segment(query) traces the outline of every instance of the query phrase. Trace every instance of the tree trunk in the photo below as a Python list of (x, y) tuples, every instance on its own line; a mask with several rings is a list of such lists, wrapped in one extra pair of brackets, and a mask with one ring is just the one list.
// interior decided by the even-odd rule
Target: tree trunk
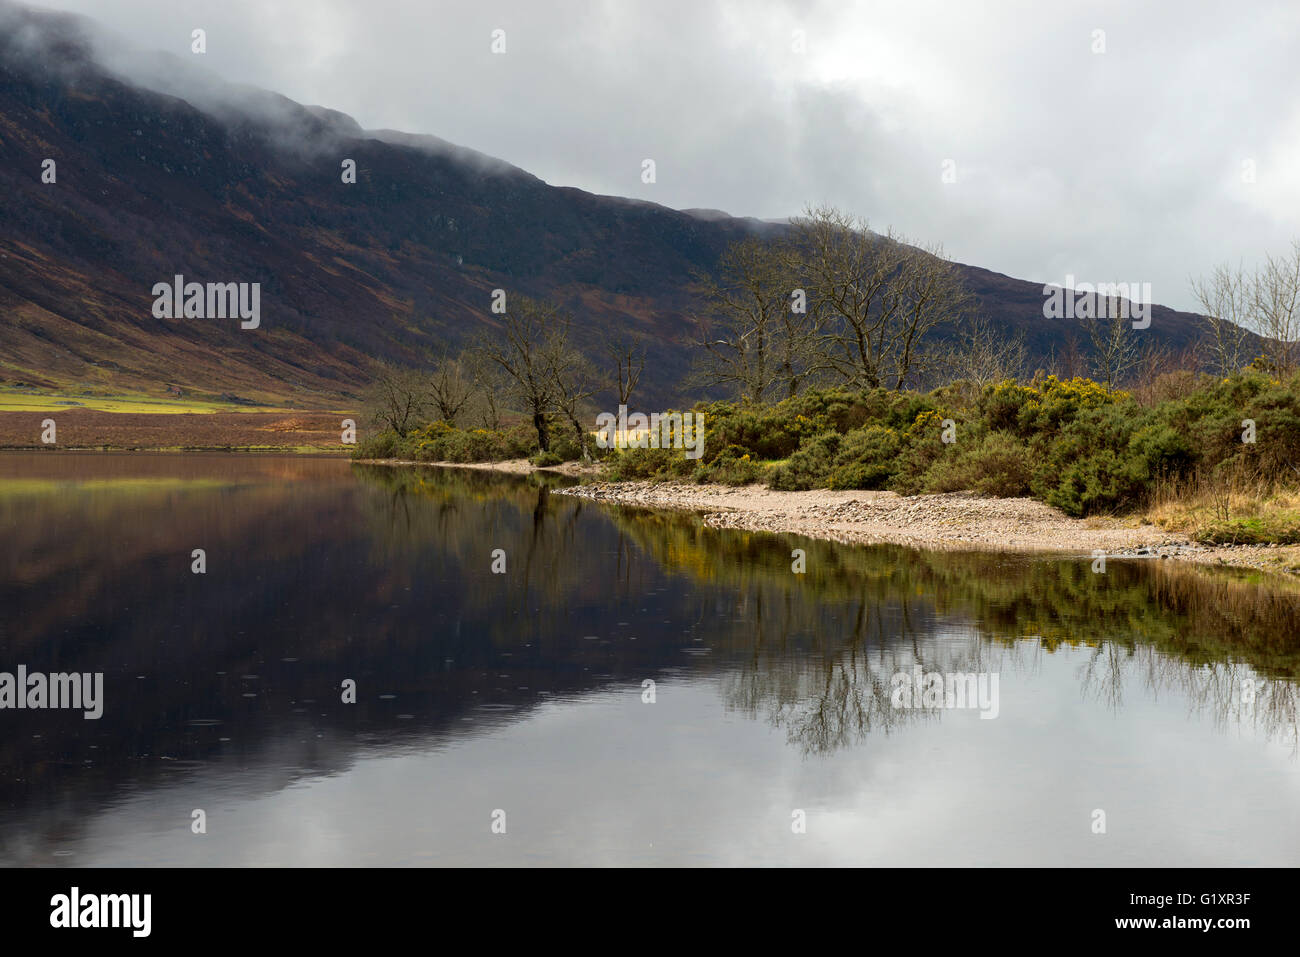
[(550, 450), (549, 442), (549, 438), (546, 421), (544, 413), (538, 411), (533, 413), (533, 423), (538, 435), (539, 450), (545, 452)]

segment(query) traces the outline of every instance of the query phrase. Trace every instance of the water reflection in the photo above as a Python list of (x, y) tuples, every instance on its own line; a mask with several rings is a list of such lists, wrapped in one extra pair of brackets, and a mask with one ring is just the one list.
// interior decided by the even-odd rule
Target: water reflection
[[(1076, 764), (1119, 787), (1114, 758), (1172, 717), (1207, 722), (1212, 732), (1189, 726), (1180, 742), (1226, 763), (1227, 732), (1287, 753), (1287, 787), (1296, 784), (1297, 591), (1287, 584), (1147, 562), (1108, 562), (1106, 575), (1092, 575), (1088, 563), (835, 545), (797, 538), (705, 529), (694, 517), (607, 507), (552, 494), (556, 479), (508, 479), (480, 472), (367, 468), (325, 459), (27, 454), (0, 456), (0, 662), (5, 669), (104, 671), (107, 707), (100, 722), (57, 712), (2, 712), (0, 858), (7, 862), (204, 862), (238, 847), (244, 860), (314, 862), (310, 848), (281, 846), (251, 821), (219, 851), (186, 845), (190, 807), (217, 800), (245, 809), (307, 786), (315, 796), (302, 813), (319, 813), (330, 779), (350, 790), (354, 813), (335, 826), (357, 844), (365, 834), (377, 862), (569, 860), (575, 843), (609, 861), (688, 862), (726, 837), (777, 863), (791, 858), (700, 810), (738, 804), (790, 758), (755, 749), (723, 782), (717, 768), (735, 748), (760, 748), (754, 731), (770, 727), (789, 756), (822, 769), (821, 789), (889, 740), (894, 761), (921, 763), (921, 741), (948, 741), (984, 756), (986, 778), (1032, 791), (1036, 776), (990, 766), (1038, 747), (1032, 730), (1072, 707), (1103, 754)], [(701, 817), (676, 844), (661, 833), (655, 852), (615, 836), (640, 835), (634, 820), (597, 841), (590, 821), (522, 857), (440, 836), (438, 856), (400, 838), (442, 800), (443, 815), (473, 814), (489, 780), (541, 820), (575, 803), (562, 781), (546, 778), (551, 794), (509, 776), (486, 756), (503, 747), (527, 766), (526, 742), (583, 784), (586, 802), (627, 768), (624, 750), (661, 762), (646, 773), (676, 778)], [(970, 721), (971, 714), (891, 707), (891, 677), (919, 665), (924, 671), (1000, 673), (1003, 701), (998, 721)], [(443, 772), (422, 806), (391, 789), (404, 773), (416, 781), (433, 767), (461, 769), (452, 788)], [(157, 837), (157, 857), (140, 857), (118, 833)], [(662, 687), (654, 709), (640, 704), (645, 679)], [(790, 550), (807, 550), (807, 574), (792, 574)], [(192, 549), (206, 550), (208, 574), (190, 573)], [(357, 704), (340, 701), (343, 679), (357, 681)], [(1249, 835), (1266, 854), (1268, 816)], [(493, 549), (505, 550), (506, 574), (491, 573)], [(620, 789), (620, 815), (643, 799)]]

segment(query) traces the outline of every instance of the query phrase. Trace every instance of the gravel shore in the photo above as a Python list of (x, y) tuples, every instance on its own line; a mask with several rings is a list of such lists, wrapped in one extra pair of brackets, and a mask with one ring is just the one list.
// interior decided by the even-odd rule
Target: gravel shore
[(845, 543), (866, 544), (890, 543), (933, 549), (1038, 552), (1090, 556), (1099, 549), (1112, 558), (1157, 558), (1285, 571), (1299, 557), (1295, 548), (1242, 546), (1230, 548), (1200, 546), (1182, 535), (1131, 519), (1074, 519), (1045, 504), (1029, 498), (984, 498), (969, 492), (905, 497), (892, 492), (814, 490), (798, 492), (778, 491), (760, 486), (733, 487), (679, 483), (596, 483), (556, 490), (556, 494), (625, 505), (694, 511), (711, 527), (792, 533)]

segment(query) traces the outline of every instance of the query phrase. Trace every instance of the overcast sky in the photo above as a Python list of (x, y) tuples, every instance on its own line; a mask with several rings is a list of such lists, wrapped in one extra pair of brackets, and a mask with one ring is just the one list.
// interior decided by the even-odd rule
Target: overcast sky
[[(1300, 234), (1300, 1), (1167, 2), (835, 2), (616, 0), (608, 2), (373, 0), (45, 0), (44, 6), (90, 14), (139, 45), (189, 56), (192, 29), (208, 32), (203, 65), (221, 76), (350, 113), (365, 127), (429, 133), (507, 160), (554, 184), (765, 218), (789, 217), (809, 204), (830, 203), (919, 240), (943, 243), (950, 257), (1035, 281), (1150, 282), (1154, 301), (1189, 309), (1188, 277), (1224, 260), (1252, 262)], [(656, 183), (641, 182), (645, 158), (656, 163)], [(506, 53), (492, 53), (492, 33), (504, 29)]]

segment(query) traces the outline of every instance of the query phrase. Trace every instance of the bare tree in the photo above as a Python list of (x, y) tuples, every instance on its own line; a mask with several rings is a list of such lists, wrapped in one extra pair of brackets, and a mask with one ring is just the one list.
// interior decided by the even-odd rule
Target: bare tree
[(631, 393), (636, 387), (644, 370), (646, 353), (645, 346), (638, 339), (628, 335), (611, 338), (607, 344), (608, 353), (616, 368), (616, 388), (619, 405), (629, 405)]
[(479, 346), (468, 350), (461, 356), (461, 363), (474, 386), (471, 399), (479, 420), (484, 428), (496, 431), (501, 430), (503, 409), (502, 399), (511, 381), (498, 364), (490, 359)]
[(888, 384), (900, 389), (913, 373), (918, 372), (924, 338), (938, 324), (960, 320), (970, 301), (955, 266), (943, 258), (941, 247), (916, 248), (891, 231), (883, 237), (870, 232), (868, 224), (830, 207), (811, 209), (794, 221), (793, 245), (799, 251), (799, 268), (812, 289), (818, 318), (825, 325), (821, 337), (828, 365), (853, 388), (873, 388)]
[(451, 358), (443, 354), (437, 361), (429, 382), (429, 396), (433, 409), (441, 420), (454, 427), (457, 418), (467, 406), (473, 394), (474, 386), (472, 379), (460, 360)]
[(696, 273), (704, 302), (703, 314), (698, 317), (700, 355), (695, 375), (706, 384), (732, 386), (742, 403), (758, 405), (765, 403), (782, 373), (785, 356), (780, 345), (785, 328), (783, 313), (790, 311), (792, 289), (782, 267), (783, 261), (774, 245), (750, 238), (732, 244), (720, 258), (717, 277)]
[(890, 292), (899, 298), (898, 327), (893, 335), (894, 369), (894, 390), (902, 389), (910, 374), (925, 372), (922, 347), (927, 336), (937, 325), (962, 322), (974, 301), (965, 289), (954, 264), (944, 258), (942, 246), (938, 244), (921, 246), (899, 239), (905, 251), (900, 273), (890, 285)]
[(973, 316), (959, 324), (956, 335), (940, 362), (948, 376), (954, 380), (966, 380), (981, 388), (987, 385), (1009, 379), (1020, 379), (1025, 375), (1028, 363), (1028, 350), (1023, 333), (1005, 334), (984, 316)]
[(1140, 354), (1139, 344), (1130, 321), (1117, 296), (1098, 300), (1100, 316), (1092, 321), (1088, 328), (1092, 347), (1094, 364), (1098, 380), (1104, 384), (1108, 392), (1115, 389), (1138, 363)]
[(423, 375), (418, 371), (391, 363), (384, 362), (379, 364), (373, 381), (367, 393), (365, 404), (371, 421), (384, 429), (390, 430), (404, 438), (427, 409), (427, 395)]
[(556, 404), (555, 381), (548, 355), (558, 347), (553, 341), (557, 330), (567, 335), (567, 317), (552, 303), (516, 294), (510, 297), (508, 310), (501, 318), (499, 335), (482, 337), (477, 348), (484, 358), (502, 371), (507, 378), (512, 393), (529, 416), (538, 437), (539, 448), (543, 451), (551, 450), (547, 417)]
[(596, 390), (596, 376), (592, 365), (580, 352), (569, 345), (570, 318), (562, 313), (543, 350), (543, 359), (552, 383), (555, 407), (567, 420), (573, 429), (583, 460), (590, 460), (588, 433), (582, 422), (580, 414), (582, 405)]
[(1054, 345), (1050, 364), (1060, 380), (1067, 380), (1086, 376), (1088, 369), (1088, 364), (1077, 334), (1071, 329), (1066, 334), (1059, 349)]
[(881, 385), (888, 334), (898, 303), (887, 296), (888, 282), (900, 267), (904, 250), (890, 237), (872, 236), (867, 224), (828, 206), (809, 210), (794, 222), (794, 244), (801, 254), (800, 268), (812, 290), (819, 310), (827, 316), (828, 330), (825, 343), (827, 362), (850, 386), (872, 388)]
[(1263, 266), (1255, 273), (1252, 295), (1254, 318), (1253, 328), (1264, 340), (1265, 358), (1271, 372), (1284, 376), (1295, 370), (1300, 359), (1300, 237), (1292, 241), (1291, 250), (1278, 256), (1268, 255)]
[(1209, 279), (1193, 279), (1192, 289), (1205, 320), (1208, 334), (1208, 349), (1216, 371), (1225, 376), (1240, 370), (1246, 362), (1249, 337), (1248, 329), (1253, 320), (1254, 306), (1254, 283), (1241, 266), (1234, 268), (1226, 263), (1216, 267)]

